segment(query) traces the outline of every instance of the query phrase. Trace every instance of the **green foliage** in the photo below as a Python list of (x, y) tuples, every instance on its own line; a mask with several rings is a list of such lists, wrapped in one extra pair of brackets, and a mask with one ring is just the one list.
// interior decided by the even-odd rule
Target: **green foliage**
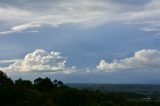
[(15, 85), (18, 87), (25, 87), (29, 88), (32, 87), (32, 82), (27, 80), (26, 80), (19, 79), (15, 81)]
[(0, 86), (5, 85), (12, 85), (13, 83), (13, 81), (9, 78), (8, 77), (6, 74), (1, 71), (0, 72)]
[(43, 78), (45, 79), (39, 78), (37, 79), (35, 79), (34, 82), (36, 88), (41, 91), (47, 91), (47, 92), (51, 90), (53, 88), (53, 84), (51, 80), (48, 78)]
[(35, 79), (33, 84), (31, 81), (19, 79), (15, 81), (15, 83), (9, 78), (8, 78), (6, 74), (1, 71), (0, 72), (0, 106), (160, 106), (160, 100), (156, 100), (148, 99), (147, 96), (140, 94), (126, 92), (122, 92), (116, 93), (115, 92), (103, 93), (99, 91), (94, 91), (83, 89), (79, 90), (81, 89), (70, 88), (64, 85), (63, 82), (56, 80), (52, 81), (48, 78), (39, 78)]

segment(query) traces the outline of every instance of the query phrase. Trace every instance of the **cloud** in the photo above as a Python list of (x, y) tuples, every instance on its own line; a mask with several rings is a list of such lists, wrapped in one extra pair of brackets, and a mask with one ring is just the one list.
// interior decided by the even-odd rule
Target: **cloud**
[(10, 34), (16, 32), (14, 31), (2, 31), (1, 33), (0, 31), (0, 35)]
[(114, 61), (110, 63), (104, 60), (101, 60), (98, 66), (97, 65), (97, 69), (107, 71), (125, 70), (149, 70), (151, 71), (155, 70), (159, 70), (160, 68), (160, 51), (156, 50), (140, 50), (142, 51), (135, 52), (134, 56), (132, 57), (127, 58), (118, 60), (114, 60)]
[[(12, 27), (10, 31), (4, 31), (0, 32), (0, 35), (8, 34), (16, 32), (20, 32), (34, 28), (42, 27), (41, 26), (41, 24), (37, 23), (26, 23), (28, 24), (19, 25)], [(31, 32), (36, 32), (34, 31), (28, 31)]]
[(0, 13), (1, 17), (0, 16), (0, 21), (11, 22), (10, 24), (15, 24), (23, 22), (26, 22), (30, 20), (30, 17), (34, 15), (32, 12), (33, 11), (29, 11), (21, 8), (10, 6), (12, 5), (2, 5), (0, 1), (0, 7), (1, 5), (0, 9)]
[(41, 25), (37, 23), (29, 23), (27, 24), (16, 26), (10, 29), (13, 31), (21, 31), (31, 28), (40, 27)]
[[(5, 26), (6, 31), (1, 31), (0, 34), (6, 34), (24, 31), (29, 29), (30, 30), (33, 28), (42, 27), (47, 24), (47, 25), (56, 27), (60, 25), (65, 24), (71, 23), (78, 24), (84, 26), (95, 26), (103, 24), (108, 22), (112, 22), (119, 21), (123, 23), (128, 23), (126, 22), (134, 23), (136, 22), (141, 23), (154, 20), (155, 21), (159, 21), (160, 11), (160, 1), (156, 0), (151, 0), (133, 1), (123, 0), (120, 2), (117, 0), (83, 0), (79, 1), (71, 0), (44, 0), (35, 1), (27, 0), (15, 0), (14, 2), (4, 1), (0, 1), (0, 22), (2, 22), (6, 23), (8, 27)], [(148, 24), (145, 25), (146, 27), (152, 25), (148, 23)], [(154, 28), (155, 23), (152, 27)]]
[(2, 64), (13, 63), (17, 61), (18, 60), (0, 60), (0, 64)]
[(73, 71), (74, 69), (74, 67), (68, 68), (65, 66), (66, 62), (66, 58), (65, 58), (58, 52), (48, 52), (44, 50), (38, 49), (33, 52), (28, 54), (23, 58), (25, 59), (20, 59), (12, 61), (13, 60), (8, 60), (2, 61), (0, 62), (4, 62), (3, 63), (7, 61), (8, 62), (14, 62), (7, 67), (0, 68), (0, 70), (3, 70), (9, 72), (23, 72), (21, 73), (26, 72), (60, 72), (69, 73)]

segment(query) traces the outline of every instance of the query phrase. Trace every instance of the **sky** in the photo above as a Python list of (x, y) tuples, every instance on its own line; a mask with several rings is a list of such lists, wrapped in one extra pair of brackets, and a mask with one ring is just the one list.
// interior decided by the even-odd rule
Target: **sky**
[(7, 75), (13, 79), (24, 78), (22, 79), (32, 80), (38, 77), (49, 77), (52, 79), (56, 79), (61, 80), (66, 83), (125, 83), (156, 84), (160, 84), (160, 17), (160, 0), (79, 0), (9, 0), (0, 0), (0, 70), (3, 70)]

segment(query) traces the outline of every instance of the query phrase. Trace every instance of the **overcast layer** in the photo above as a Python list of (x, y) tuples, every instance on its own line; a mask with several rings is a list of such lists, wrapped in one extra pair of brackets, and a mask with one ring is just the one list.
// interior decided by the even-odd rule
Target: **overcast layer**
[(0, 22), (2, 23), (6, 23), (8, 24), (4, 26), (4, 30), (1, 30), (0, 34), (6, 34), (28, 30), (32, 31), (33, 30), (38, 30), (37, 27), (42, 27), (48, 25), (54, 27), (58, 27), (59, 25), (66, 24), (81, 24), (82, 26), (86, 26), (91, 27), (106, 23), (111, 22), (119, 21), (123, 23), (136, 24), (142, 24), (146, 26), (139, 28), (140, 29), (144, 31), (159, 31), (159, 25), (160, 21), (158, 17), (160, 16), (160, 1), (156, 0), (150, 0), (132, 1), (134, 0), (129, 1), (125, 0), (121, 1), (115, 0), (80, 0), (82, 1), (74, 0), (49, 0), (45, 1), (41, 0), (37, 1), (24, 0), (18, 1), (20, 0), (14, 0), (14, 2), (2, 1), (0, 1)]

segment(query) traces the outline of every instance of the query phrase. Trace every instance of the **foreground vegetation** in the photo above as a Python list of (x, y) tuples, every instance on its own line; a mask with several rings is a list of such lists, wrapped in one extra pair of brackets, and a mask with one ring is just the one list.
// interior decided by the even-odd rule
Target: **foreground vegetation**
[(52, 81), (48, 78), (39, 78), (35, 79), (33, 84), (31, 81), (19, 79), (14, 82), (4, 73), (0, 70), (0, 106), (160, 106), (160, 101), (157, 97), (157, 99), (148, 98), (146, 95), (126, 92), (115, 92), (117, 93), (111, 92), (103, 93), (99, 91), (90, 91), (85, 89), (81, 89), (69, 88), (70, 87), (64, 85), (63, 82), (56, 80)]

